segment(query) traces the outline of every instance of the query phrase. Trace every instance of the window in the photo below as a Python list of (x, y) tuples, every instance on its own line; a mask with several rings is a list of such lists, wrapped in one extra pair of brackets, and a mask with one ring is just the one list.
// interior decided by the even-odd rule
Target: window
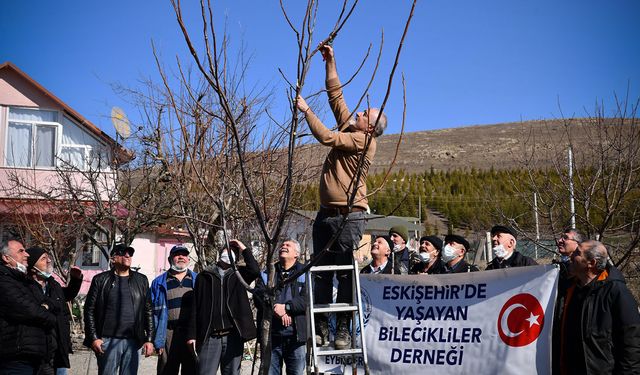
[(95, 170), (108, 170), (108, 151), (97, 139), (71, 119), (61, 114), (57, 111), (9, 107), (7, 140), (5, 151), (6, 166), (48, 168), (57, 167), (85, 170), (91, 168)]
[[(86, 267), (97, 267), (101, 266), (101, 262), (104, 258), (99, 246), (95, 245), (89, 238), (86, 238), (85, 245), (82, 250), (81, 259), (81, 266)], [(103, 233), (97, 233), (93, 236), (101, 246), (106, 247), (107, 241), (107, 236)]]
[(20, 108), (9, 108), (9, 115), (8, 133), (5, 159), (8, 166), (25, 167), (53, 167), (55, 163), (57, 130), (61, 126), (58, 122), (58, 112), (54, 111), (40, 110)]
[(108, 165), (105, 163), (106, 157), (104, 156), (103, 148), (94, 137), (80, 127), (74, 122), (64, 115), (62, 120), (63, 128), (63, 132), (61, 141), (59, 166), (64, 167), (68, 167), (86, 170), (90, 168), (94, 170), (101, 169), (106, 169)]

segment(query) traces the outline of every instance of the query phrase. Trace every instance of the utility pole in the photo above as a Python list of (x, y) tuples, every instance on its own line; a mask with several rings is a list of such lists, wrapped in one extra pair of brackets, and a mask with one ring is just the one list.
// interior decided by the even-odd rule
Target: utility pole
[(534, 244), (535, 254), (535, 258), (538, 259), (538, 247), (537, 245), (540, 239), (539, 226), (538, 210), (537, 199), (537, 194), (538, 193), (534, 192), (534, 213), (535, 217), (536, 233), (536, 243)]
[(571, 223), (571, 228), (574, 229), (576, 228), (576, 220), (574, 198), (573, 172), (573, 160), (572, 149), (573, 148), (569, 147), (568, 152), (568, 166), (569, 168), (568, 173), (569, 179), (570, 201)]
[(419, 202), (418, 203), (418, 214), (420, 229), (419, 238), (422, 236), (423, 222), (422, 223), (421, 212), (421, 195), (419, 195), (418, 198)]
[(492, 241), (491, 234), (490, 232), (486, 232), (485, 243), (486, 254), (486, 258), (487, 264), (492, 261), (493, 257), (492, 248)]

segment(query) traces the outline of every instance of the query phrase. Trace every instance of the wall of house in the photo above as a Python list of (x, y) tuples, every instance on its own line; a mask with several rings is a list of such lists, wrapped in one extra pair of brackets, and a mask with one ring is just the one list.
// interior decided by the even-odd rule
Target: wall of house
[(146, 233), (137, 236), (131, 244), (135, 251), (132, 261), (131, 266), (135, 268), (139, 268), (138, 272), (146, 275), (149, 280), (149, 284), (155, 278), (156, 274), (155, 269), (156, 271), (156, 236), (152, 233)]
[[(79, 124), (69, 116), (65, 116), (64, 108), (35, 84), (22, 76), (10, 67), (0, 68), (0, 198), (29, 198), (29, 194), (24, 191), (17, 191), (11, 181), (19, 178), (23, 184), (41, 191), (47, 191), (60, 186), (61, 181), (53, 166), (42, 168), (6, 166), (6, 151), (8, 134), (8, 121), (9, 107), (25, 107), (58, 111), (58, 124), (54, 154), (58, 156), (63, 148), (67, 150), (76, 146), (86, 147), (83, 150), (108, 150), (107, 145), (83, 126)], [(80, 134), (87, 134), (81, 143), (63, 144), (63, 135)], [(100, 194), (107, 200), (108, 191), (113, 191), (113, 178), (107, 178)], [(83, 179), (80, 173), (70, 172), (78, 186), (88, 186), (88, 182)], [(73, 142), (78, 141), (74, 137)], [(105, 169), (104, 173), (110, 173)]]

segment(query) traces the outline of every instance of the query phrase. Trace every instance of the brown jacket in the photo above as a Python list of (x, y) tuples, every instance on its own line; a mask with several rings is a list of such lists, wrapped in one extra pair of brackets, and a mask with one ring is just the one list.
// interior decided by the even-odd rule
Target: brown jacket
[[(321, 122), (315, 114), (310, 111), (306, 111), (306, 119), (315, 138), (323, 145), (332, 147), (324, 163), (320, 183), (320, 199), (321, 205), (326, 207), (337, 206), (347, 206), (348, 200), (353, 190), (353, 185), (357, 185), (357, 189), (354, 206), (368, 209), (366, 182), (367, 173), (376, 151), (376, 138), (362, 132), (352, 132), (347, 125), (351, 113), (344, 100), (339, 79), (335, 78), (326, 81), (329, 103), (339, 127), (338, 131), (332, 132)], [(366, 153), (362, 172), (358, 184), (352, 183), (356, 175), (359, 159), (366, 148)]]

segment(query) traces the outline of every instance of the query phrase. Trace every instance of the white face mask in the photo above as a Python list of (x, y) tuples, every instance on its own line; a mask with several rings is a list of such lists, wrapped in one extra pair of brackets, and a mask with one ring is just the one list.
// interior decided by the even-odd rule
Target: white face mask
[(356, 120), (354, 116), (353, 116), (349, 118), (348, 122), (348, 126), (352, 127), (356, 125)]
[[(229, 252), (228, 250), (224, 250), (221, 254), (220, 257), (220, 261), (227, 264), (231, 264), (231, 262), (229, 256)], [(231, 257), (235, 260), (235, 255), (232, 253)]]
[(25, 274), (27, 273), (27, 267), (22, 264), (23, 263), (17, 262), (15, 268), (22, 273)]
[(16, 264), (15, 269), (24, 274), (28, 273), (27, 272), (27, 267), (25, 266), (10, 255), (7, 254), (7, 256), (11, 258)]
[(430, 254), (427, 252), (420, 252), (419, 255), (422, 262), (428, 263), (430, 260)]
[(188, 265), (181, 267), (175, 264), (171, 264), (171, 270), (172, 270), (176, 272), (181, 273), (187, 270), (188, 269)]
[(448, 262), (454, 259), (458, 256), (456, 248), (452, 246), (447, 244), (444, 248), (442, 254), (442, 259), (444, 262)]
[(507, 251), (502, 244), (500, 244), (494, 247), (493, 248), (493, 252), (495, 256), (496, 257), (501, 258), (505, 258), (503, 257), (507, 256)]

